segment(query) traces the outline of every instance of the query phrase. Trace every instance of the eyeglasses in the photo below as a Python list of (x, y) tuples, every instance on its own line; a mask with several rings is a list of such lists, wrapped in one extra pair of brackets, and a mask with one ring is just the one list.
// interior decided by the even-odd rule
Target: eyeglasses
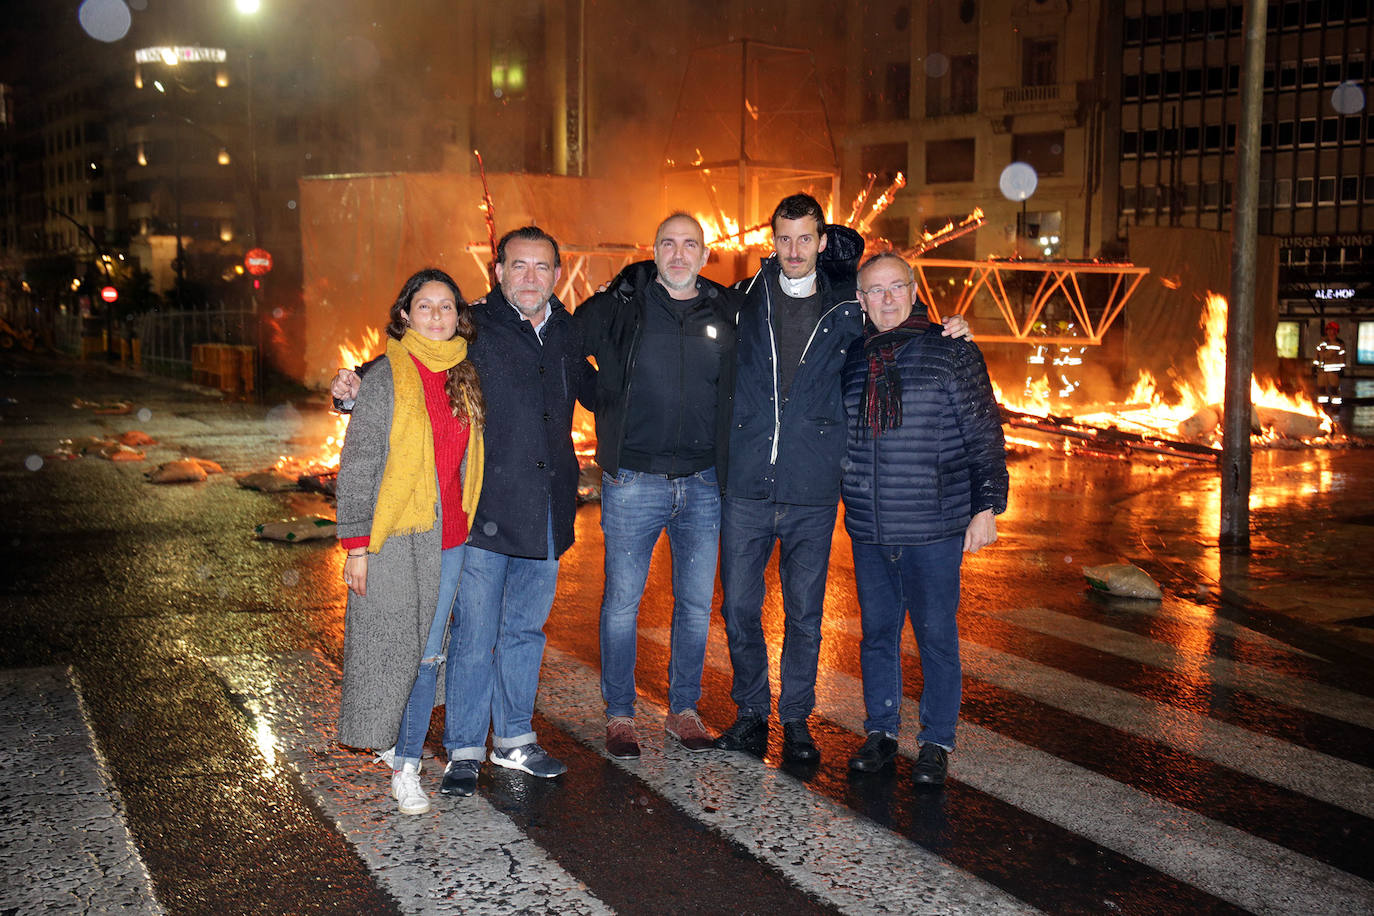
[(902, 282), (886, 287), (876, 285), (862, 290), (863, 294), (868, 298), (880, 298), (886, 295), (891, 295), (895, 299), (899, 297), (909, 288), (914, 285), (909, 282)]

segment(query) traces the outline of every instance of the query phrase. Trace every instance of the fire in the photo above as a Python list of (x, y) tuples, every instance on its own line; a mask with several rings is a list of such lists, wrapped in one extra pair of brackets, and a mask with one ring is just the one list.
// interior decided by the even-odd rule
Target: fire
[[(314, 455), (308, 457), (294, 456), (280, 456), (275, 466), (280, 471), (296, 474), (318, 474), (336, 472), (339, 466), (341, 451), (349, 419), (349, 414), (337, 414), (334, 418), (334, 430), (325, 439)], [(381, 334), (373, 327), (364, 332), (361, 343), (356, 346), (347, 343), (339, 347), (339, 366), (354, 367), (366, 362), (382, 349)]]
[(741, 233), (739, 223), (723, 214), (711, 216), (698, 212), (693, 215), (703, 227), (705, 246), (717, 251), (743, 251), (754, 248), (771, 246), (771, 236), (767, 224), (751, 227)]
[[(1148, 436), (1219, 445), (1226, 378), (1226, 326), (1228, 303), (1224, 296), (1209, 292), (1199, 321), (1205, 337), (1195, 354), (1199, 384), (1180, 383), (1176, 397), (1167, 402), (1161, 394), (1156, 380), (1149, 372), (1141, 371), (1124, 403), (1110, 405), (1073, 414), (1072, 421), (1088, 426), (1111, 427)], [(1252, 421), (1263, 430), (1251, 440), (1259, 445), (1282, 438), (1307, 441), (1332, 434), (1332, 420), (1305, 394), (1285, 395), (1271, 382), (1262, 382), (1251, 376)], [(1042, 378), (1036, 381), (1029, 380), (1021, 397), (1007, 399), (997, 390), (999, 402), (1016, 411), (1044, 417), (1053, 413), (1048, 381)]]

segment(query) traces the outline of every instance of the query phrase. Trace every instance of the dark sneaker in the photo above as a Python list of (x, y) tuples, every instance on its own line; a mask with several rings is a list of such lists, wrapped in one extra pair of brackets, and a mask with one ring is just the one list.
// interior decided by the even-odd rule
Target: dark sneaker
[(445, 769), (440, 789), (441, 795), (469, 797), (473, 795), (476, 789), (481, 761), (472, 759), (458, 759), (449, 761)]
[(850, 769), (862, 772), (878, 772), (892, 762), (898, 752), (898, 743), (896, 738), (884, 732), (870, 732), (864, 743), (849, 762)]
[(550, 755), (536, 743), (530, 743), (519, 747), (504, 749), (493, 747), (488, 758), (494, 763), (507, 768), (515, 769), (540, 778), (550, 778), (559, 776), (566, 772), (567, 768), (565, 764)]
[(811, 736), (807, 721), (783, 722), (783, 760), (787, 762), (800, 763), (814, 763), (819, 761), (820, 753)]
[(678, 713), (671, 713), (666, 717), (665, 730), (668, 735), (676, 739), (686, 750), (696, 752), (713, 749), (713, 739), (695, 709), (688, 709)]
[(948, 752), (941, 746), (929, 742), (921, 745), (913, 769), (913, 779), (917, 784), (926, 785), (942, 785), (945, 781), (947, 773), (947, 762)]
[(769, 724), (767, 719), (748, 711), (741, 711), (734, 724), (713, 742), (716, 749), (747, 752), (760, 757), (764, 754), (768, 741)]
[(606, 748), (607, 752), (610, 756), (622, 759), (632, 759), (640, 757), (640, 749), (635, 728), (633, 717), (614, 716), (608, 719), (607, 727)]

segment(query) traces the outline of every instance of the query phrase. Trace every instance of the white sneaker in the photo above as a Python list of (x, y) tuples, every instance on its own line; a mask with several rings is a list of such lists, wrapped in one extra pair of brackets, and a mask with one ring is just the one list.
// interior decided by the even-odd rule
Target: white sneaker
[(402, 770), (394, 771), (392, 777), (392, 797), (397, 800), (400, 813), (407, 815), (417, 815), (429, 812), (431, 801), (420, 785), (418, 768), (414, 764), (406, 763)]
[(377, 761), (385, 765), (388, 769), (395, 770), (394, 764), (395, 756), (395, 748), (394, 746), (376, 754), (375, 757)]

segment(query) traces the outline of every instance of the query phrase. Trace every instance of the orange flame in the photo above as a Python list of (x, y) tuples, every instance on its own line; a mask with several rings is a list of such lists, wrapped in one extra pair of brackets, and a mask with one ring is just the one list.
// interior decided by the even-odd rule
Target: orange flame
[[(341, 451), (349, 419), (349, 414), (337, 414), (334, 419), (334, 428), (314, 454), (307, 457), (295, 456), (280, 456), (275, 466), (279, 470), (289, 474), (316, 474), (336, 472), (339, 466)], [(346, 343), (339, 348), (339, 366), (354, 367), (366, 362), (382, 349), (381, 334), (374, 328), (365, 332), (360, 343), (356, 346)]]
[[(1145, 435), (1181, 440), (1199, 441), (1215, 446), (1220, 444), (1226, 373), (1226, 327), (1228, 304), (1224, 296), (1209, 292), (1199, 322), (1205, 335), (1195, 354), (1200, 384), (1181, 383), (1175, 399), (1166, 402), (1160, 393), (1156, 379), (1147, 371), (1140, 372), (1124, 402), (1101, 410), (1073, 415), (1075, 422), (1099, 426), (1114, 426)], [(1287, 395), (1270, 382), (1262, 382), (1252, 376), (1251, 391), (1254, 418), (1262, 430), (1252, 441), (1262, 444), (1284, 438), (1308, 441), (1332, 434), (1332, 420), (1305, 394)], [(1048, 382), (1041, 378), (1037, 383), (1030, 380), (1022, 396), (1005, 399), (998, 390), (998, 402), (1023, 413), (1045, 416), (1053, 412)]]

